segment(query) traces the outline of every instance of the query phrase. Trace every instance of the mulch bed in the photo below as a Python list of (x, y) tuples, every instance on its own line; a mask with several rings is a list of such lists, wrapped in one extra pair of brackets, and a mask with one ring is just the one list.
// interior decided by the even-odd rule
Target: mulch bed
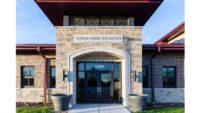
[(54, 104), (50, 103), (45, 104), (41, 102), (36, 103), (24, 102), (16, 102), (16, 106), (18, 107), (23, 106), (34, 106), (32, 107), (37, 106), (52, 106)]
[(184, 103), (151, 103), (146, 105), (148, 106), (146, 107), (153, 107), (157, 108), (164, 107), (184, 107)]

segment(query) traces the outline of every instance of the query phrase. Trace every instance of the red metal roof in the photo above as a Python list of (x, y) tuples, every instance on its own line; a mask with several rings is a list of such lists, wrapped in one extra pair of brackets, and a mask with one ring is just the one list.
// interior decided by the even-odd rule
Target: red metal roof
[(150, 17), (155, 11), (162, 2), (164, 0), (35, 0), (35, 1), (42, 10), (53, 24), (55, 26), (62, 26), (63, 24), (63, 16), (66, 15), (86, 16), (131, 16), (135, 17), (135, 25), (139, 26), (143, 26)]
[(54, 44), (17, 44), (16, 46), (16, 50), (17, 52), (30, 53), (28, 52), (32, 53), (33, 51), (33, 53), (38, 52), (39, 48), (41, 52), (47, 53), (51, 53), (55, 54), (56, 52), (56, 45)]
[(155, 44), (168, 44), (168, 41), (173, 39), (177, 37), (176, 36), (180, 35), (180, 34), (184, 33), (185, 30), (184, 29), (185, 24), (183, 21), (182, 23), (177, 26), (177, 27), (173, 29), (168, 33), (154, 43)]
[(157, 52), (155, 51), (160, 52), (184, 52), (185, 48), (185, 45), (183, 44), (176, 44), (166, 45), (162, 45), (148, 44), (144, 44), (142, 45), (143, 51), (144, 52)]
[[(39, 47), (41, 51), (42, 52), (51, 53), (55, 53), (56, 51), (56, 44), (17, 44), (16, 47), (16, 51), (19, 52), (37, 52), (38, 50)], [(179, 52), (184, 52), (184, 44), (180, 44), (166, 45), (160, 45), (148, 44), (144, 44), (142, 45), (143, 51), (144, 52), (153, 52), (157, 51), (164, 52), (176, 52), (181, 51)]]

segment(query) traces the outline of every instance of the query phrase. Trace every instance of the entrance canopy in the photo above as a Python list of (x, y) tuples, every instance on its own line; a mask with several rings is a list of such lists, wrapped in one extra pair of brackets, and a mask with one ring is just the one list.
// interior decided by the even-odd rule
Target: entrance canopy
[(64, 15), (93, 16), (133, 16), (135, 19), (135, 25), (138, 26), (143, 26), (150, 17), (155, 11), (162, 2), (164, 0), (35, 0), (36, 2), (53, 24), (55, 26), (62, 26), (63, 24), (63, 17)]

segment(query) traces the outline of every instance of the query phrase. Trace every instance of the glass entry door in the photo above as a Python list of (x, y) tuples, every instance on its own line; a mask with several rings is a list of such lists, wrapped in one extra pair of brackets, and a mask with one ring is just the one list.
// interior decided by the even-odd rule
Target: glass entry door
[(96, 71), (92, 71), (94, 72), (86, 72), (86, 98), (87, 102), (112, 102), (113, 96), (113, 86), (112, 88), (113, 80), (112, 73), (108, 72)]
[(85, 88), (86, 92), (86, 100), (89, 102), (95, 102), (96, 100), (97, 98), (98, 100), (98, 89), (99, 91), (98, 86), (98, 74), (94, 72), (86, 72), (86, 90)]
[(112, 75), (114, 74), (107, 72), (100, 72), (99, 75), (100, 79), (99, 80), (100, 84), (99, 85), (99, 97), (102, 102), (112, 102), (113, 96), (113, 77)]
[(120, 74), (121, 72), (120, 63), (106, 62), (79, 62), (77, 68), (77, 102), (79, 103), (83, 103), (87, 102), (92, 103), (98, 103), (121, 102), (121, 79)]

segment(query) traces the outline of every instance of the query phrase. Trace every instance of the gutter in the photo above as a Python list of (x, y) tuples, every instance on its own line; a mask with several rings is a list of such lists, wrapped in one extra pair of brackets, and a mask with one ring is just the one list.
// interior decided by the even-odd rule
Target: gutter
[(54, 58), (48, 58), (41, 52), (41, 48), (39, 45), (37, 48), (37, 52), (41, 55), (44, 60), (44, 77), (43, 86), (44, 90), (43, 88), (44, 102), (45, 105), (47, 102), (47, 95), (46, 97), (47, 93), (47, 60), (52, 59), (56, 59)]
[(47, 65), (46, 67), (47, 63), (47, 59), (45, 55), (43, 53), (42, 55), (41, 48), (39, 47), (37, 47), (37, 52), (43, 57), (44, 61), (44, 77), (43, 86), (44, 90), (43, 88), (44, 100), (44, 104), (48, 103), (47, 102), (46, 94), (48, 93), (46, 93), (47, 87), (46, 81), (47, 75), (46, 69)]
[(155, 100), (155, 92), (154, 88), (155, 86), (154, 82), (153, 69), (153, 59), (160, 53), (161, 49), (161, 48), (158, 44), (157, 47), (157, 51), (152, 55), (150, 59), (151, 73), (151, 99), (153, 103)]

